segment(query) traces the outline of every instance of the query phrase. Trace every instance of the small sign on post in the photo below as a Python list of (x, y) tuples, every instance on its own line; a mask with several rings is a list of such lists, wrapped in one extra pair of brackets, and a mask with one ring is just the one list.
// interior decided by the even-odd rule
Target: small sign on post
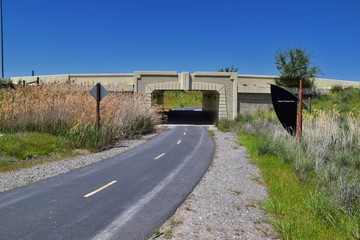
[(106, 89), (99, 83), (97, 83), (90, 91), (91, 96), (92, 96), (95, 98), (96, 102), (96, 112), (97, 114), (96, 125), (98, 131), (100, 128), (100, 102), (108, 93)]

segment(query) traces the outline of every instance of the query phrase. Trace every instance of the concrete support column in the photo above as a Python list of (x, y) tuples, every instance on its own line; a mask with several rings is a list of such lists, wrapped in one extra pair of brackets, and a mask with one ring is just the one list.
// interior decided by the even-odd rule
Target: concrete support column
[(231, 74), (230, 79), (231, 80), (233, 84), (232, 89), (232, 93), (233, 97), (232, 102), (232, 116), (228, 116), (232, 119), (234, 119), (235, 118), (237, 114), (238, 96), (238, 72)]
[[(138, 91), (138, 81), (142, 80), (141, 79), (141, 74), (137, 72), (134, 72), (134, 93), (137, 93)], [(151, 100), (151, 97), (150, 98)]]
[(220, 93), (219, 96), (219, 119), (228, 119), (227, 106), (226, 96), (226, 92), (224, 90), (224, 93)]
[(183, 72), (181, 76), (181, 88), (186, 91), (191, 90), (190, 87), (191, 89), (190, 78), (190, 73), (188, 72)]

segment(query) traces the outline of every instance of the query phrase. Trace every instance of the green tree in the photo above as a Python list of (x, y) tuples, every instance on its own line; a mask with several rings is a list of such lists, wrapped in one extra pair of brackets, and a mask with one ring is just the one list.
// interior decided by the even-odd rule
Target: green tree
[(231, 67), (227, 67), (223, 69), (222, 67), (219, 71), (220, 72), (238, 72), (238, 68), (237, 68), (232, 65)]
[(304, 88), (314, 88), (315, 85), (314, 82), (318, 74), (322, 73), (321, 69), (311, 63), (312, 55), (307, 53), (305, 49), (299, 48), (291, 48), (283, 52), (279, 50), (276, 54), (275, 59), (276, 68), (280, 71), (280, 76), (275, 80), (277, 85), (286, 87), (291, 88), (298, 88), (299, 86), (300, 79), (302, 79)]

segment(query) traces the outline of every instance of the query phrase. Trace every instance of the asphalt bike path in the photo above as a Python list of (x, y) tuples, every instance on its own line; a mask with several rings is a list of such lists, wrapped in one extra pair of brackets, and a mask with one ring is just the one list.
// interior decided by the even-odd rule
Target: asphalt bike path
[(152, 235), (153, 230), (160, 227), (171, 215), (198, 183), (206, 171), (212, 160), (215, 149), (214, 141), (204, 126), (176, 126), (159, 134), (144, 144), (119, 155), (96, 164), (23, 187), (0, 193), (0, 239), (146, 239)]

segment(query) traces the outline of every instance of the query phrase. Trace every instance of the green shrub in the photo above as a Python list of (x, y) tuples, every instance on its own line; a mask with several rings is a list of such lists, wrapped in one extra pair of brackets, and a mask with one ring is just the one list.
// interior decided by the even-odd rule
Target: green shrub
[(343, 91), (343, 86), (339, 85), (335, 85), (331, 87), (331, 93), (335, 93)]
[(255, 117), (254, 115), (248, 114), (239, 114), (241, 115), (237, 115), (235, 118), (235, 122), (238, 123), (245, 123), (254, 121)]
[(220, 119), (222, 120), (216, 120), (215, 123), (216, 127), (221, 131), (224, 132), (228, 132), (232, 129), (233, 125), (233, 121), (225, 119)]
[(0, 159), (0, 168), (3, 167), (10, 165), (9, 164), (9, 162), (3, 159)]
[(265, 136), (263, 136), (256, 146), (257, 150), (257, 154), (260, 156), (269, 155), (274, 155), (278, 152), (277, 145), (269, 138)]
[(335, 162), (340, 166), (338, 167), (349, 167), (356, 163), (355, 162), (354, 158), (353, 160), (354, 157), (350, 152), (346, 151), (337, 151), (335, 152), (334, 153), (334, 158)]

